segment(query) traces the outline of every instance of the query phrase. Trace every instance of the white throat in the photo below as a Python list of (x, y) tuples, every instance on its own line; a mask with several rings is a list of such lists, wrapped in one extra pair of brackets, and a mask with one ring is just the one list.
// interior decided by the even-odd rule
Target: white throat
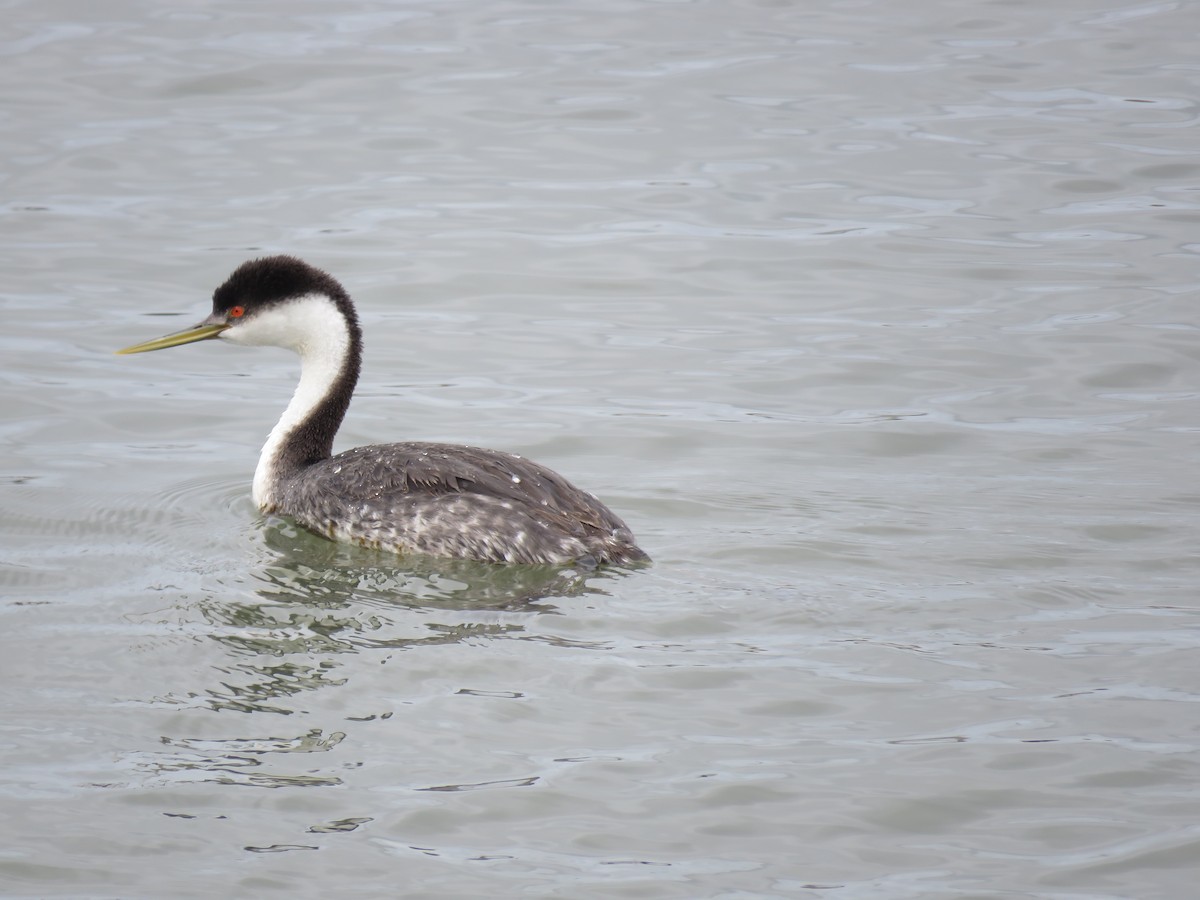
[(253, 480), (252, 496), (260, 511), (267, 512), (276, 506), (277, 466), (279, 453), (292, 431), (309, 417), (317, 406), (328, 394), (345, 364), (351, 341), (345, 317), (331, 298), (320, 292), (303, 296), (255, 314), (253, 318), (222, 333), (221, 338), (237, 344), (280, 346), (295, 351), (301, 358), (300, 380), (288, 405), (263, 446)]

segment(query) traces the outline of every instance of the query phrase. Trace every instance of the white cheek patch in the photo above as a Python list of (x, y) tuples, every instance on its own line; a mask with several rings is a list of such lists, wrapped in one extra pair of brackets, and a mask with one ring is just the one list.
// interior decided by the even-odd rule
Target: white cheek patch
[[(220, 334), (221, 339), (246, 346), (280, 346), (304, 355), (307, 350), (320, 350), (322, 344), (336, 343), (335, 336), (342, 336), (348, 345), (348, 335), (343, 315), (331, 298), (321, 292), (301, 296), (253, 314)], [(338, 347), (339, 355), (344, 354), (344, 347)]]

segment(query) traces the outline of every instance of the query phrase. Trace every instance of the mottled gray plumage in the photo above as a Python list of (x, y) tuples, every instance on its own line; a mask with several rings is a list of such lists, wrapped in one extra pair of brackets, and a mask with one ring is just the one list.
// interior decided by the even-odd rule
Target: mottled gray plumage
[(274, 509), (319, 534), (380, 549), (510, 563), (627, 563), (647, 560), (627, 526), (601, 502), (543, 466), (514, 455), (480, 448), (434, 443), (399, 443), (355, 448), (279, 478)]

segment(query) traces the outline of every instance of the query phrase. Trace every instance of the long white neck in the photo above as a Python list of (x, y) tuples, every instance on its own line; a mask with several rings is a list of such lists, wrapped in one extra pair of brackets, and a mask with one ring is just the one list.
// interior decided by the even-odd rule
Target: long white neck
[(266, 512), (275, 506), (273, 492), (281, 472), (280, 459), (286, 442), (296, 429), (310, 419), (314, 412), (328, 396), (335, 381), (344, 366), (344, 355), (349, 339), (341, 342), (341, 355), (335, 356), (324, 353), (301, 353), (301, 377), (290, 402), (269, 435), (261, 450), (252, 485), (252, 497), (259, 510)]
[(345, 317), (330, 298), (322, 294), (310, 294), (257, 314), (253, 319), (226, 332), (221, 336), (240, 344), (281, 346), (298, 352), (301, 358), (301, 376), (293, 396), (262, 448), (253, 481), (252, 496), (260, 511), (269, 512), (277, 507), (279, 485), (296, 464), (297, 450), (303, 456), (321, 455), (328, 456), (334, 434), (341, 422), (357, 377), (357, 365), (349, 366), (353, 351), (351, 335)]

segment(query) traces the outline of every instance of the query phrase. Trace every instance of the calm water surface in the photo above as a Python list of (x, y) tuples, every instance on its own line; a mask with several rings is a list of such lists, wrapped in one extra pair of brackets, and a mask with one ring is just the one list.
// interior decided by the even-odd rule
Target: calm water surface
[[(1200, 680), (1196, 554), (1200, 259), (1200, 7), (1186, 2), (964, 0), (463, 2), (3, 2), (2, 388), (0, 395), (1, 894), (14, 897), (966, 897), (1169, 898), (1192, 896), (1200, 857)], [(540, 459), (600, 495), (626, 517), (656, 561), (648, 571), (591, 573), (418, 564), (329, 544), (257, 515), (247, 495), (259, 445), (292, 391), (297, 364), (289, 354), (209, 344), (125, 359), (113, 349), (198, 321), (212, 289), (246, 257), (290, 251), (336, 273), (358, 299), (368, 334), (364, 381), (338, 446), (409, 438), (483, 443)]]

